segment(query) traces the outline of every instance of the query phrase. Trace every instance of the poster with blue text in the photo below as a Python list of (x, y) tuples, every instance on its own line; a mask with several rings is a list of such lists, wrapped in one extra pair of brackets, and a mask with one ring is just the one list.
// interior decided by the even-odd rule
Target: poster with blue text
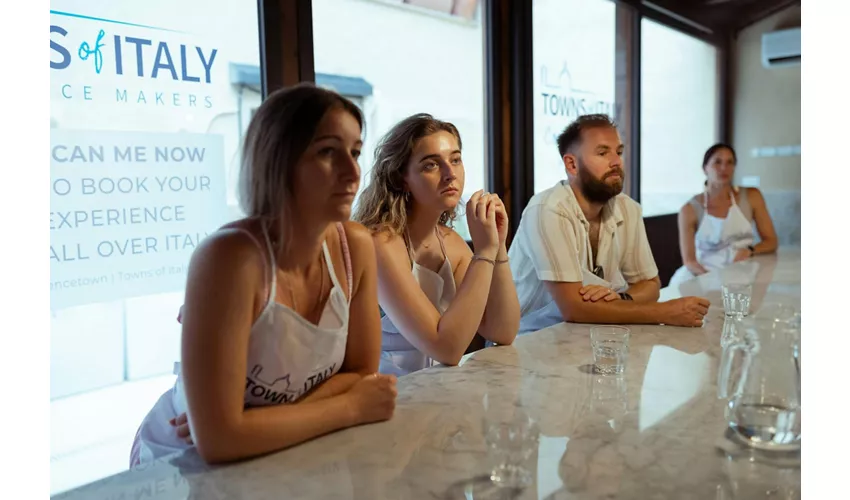
[(67, 1), (52, 4), (50, 30), (51, 106), (50, 175), (50, 279), (52, 310), (183, 290), (191, 254), (203, 238), (233, 217), (235, 202), (230, 199), (234, 153), (243, 121), (233, 98), (241, 95), (229, 81), (227, 56), (203, 30), (201, 24), (180, 21), (183, 16), (157, 16), (162, 10), (137, 10), (131, 18), (122, 2), (93, 2)]
[(221, 173), (222, 143), (216, 135), (54, 130), (51, 136), (51, 196), (50, 231), (51, 306), (57, 309), (83, 302), (95, 302), (176, 290), (184, 286), (187, 263), (192, 252), (203, 238), (220, 226), (224, 219), (225, 196)]

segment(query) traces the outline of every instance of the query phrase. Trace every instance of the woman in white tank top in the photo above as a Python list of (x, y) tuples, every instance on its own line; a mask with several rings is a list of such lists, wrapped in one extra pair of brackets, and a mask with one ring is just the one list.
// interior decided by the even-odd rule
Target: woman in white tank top
[(182, 315), (182, 351), (175, 386), (162, 396), (141, 424), (131, 451), (131, 466), (195, 446), (204, 460), (214, 463), (247, 458), (286, 448), (335, 430), (392, 417), (396, 394), (394, 377), (378, 375), (380, 334), (374, 247), (366, 228), (348, 221), (361, 174), (357, 162), (361, 146), (362, 117), (357, 107), (337, 94), (306, 84), (271, 94), (258, 109), (247, 131), (241, 176), (242, 202), (247, 218), (225, 226), (201, 243), (191, 260)]
[[(703, 167), (707, 177), (704, 192), (696, 196), (681, 208), (678, 219), (680, 244), (683, 266), (673, 275), (668, 286), (676, 286), (685, 281), (707, 272), (719, 270), (733, 263), (746, 260), (755, 255), (775, 252), (778, 242), (774, 227), (761, 192), (756, 188), (739, 189), (732, 184), (737, 160), (734, 149), (730, 145), (720, 143), (712, 146), (705, 153)], [(760, 242), (755, 244), (753, 225), (759, 234)]]
[(513, 342), (519, 327), (519, 305), (507, 257), (506, 242), (508, 220), (504, 206), (498, 196), (480, 191), (473, 194), (466, 207), (466, 217), (476, 253), (472, 253), (465, 241), (451, 227), (465, 185), (460, 136), (455, 126), (424, 114), (418, 114), (401, 121), (383, 137), (376, 151), (371, 181), (359, 199), (354, 218), (372, 231), (378, 261), (379, 299), (382, 310), (382, 341), (381, 372), (402, 375), (430, 366), (434, 361), (447, 365), (457, 365), (477, 332), (491, 343), (508, 344)]

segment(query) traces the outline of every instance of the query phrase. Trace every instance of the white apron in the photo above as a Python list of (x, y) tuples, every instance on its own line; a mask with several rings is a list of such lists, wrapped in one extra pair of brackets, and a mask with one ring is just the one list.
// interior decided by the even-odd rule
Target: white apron
[[(264, 234), (270, 257), (272, 278), (268, 302), (251, 329), (247, 362), (246, 386), (244, 394), (245, 407), (292, 403), (316, 386), (338, 372), (344, 359), (348, 332), (349, 302), (337, 279), (327, 245), (323, 242), (323, 253), (333, 285), (318, 325), (314, 325), (290, 308), (275, 301), (276, 287), (276, 265), (270, 241), (264, 229)], [(179, 366), (177, 362), (174, 367), (178, 377), (174, 387), (163, 394), (143, 421), (137, 435), (137, 441), (131, 461), (131, 466), (137, 463), (148, 463), (160, 457), (186, 449), (191, 446), (177, 437), (175, 428), (169, 424), (169, 420), (188, 411)], [(351, 293), (351, 266), (343, 227), (338, 224), (348, 278), (349, 298)]]
[[(716, 217), (708, 214), (708, 193), (705, 191), (703, 199), (703, 217), (695, 236), (695, 255), (697, 260), (708, 272), (720, 270), (733, 263), (735, 255), (739, 250), (753, 244), (754, 239), (752, 223), (743, 213), (737, 204), (734, 194), (731, 194), (731, 205), (725, 218)], [(683, 265), (672, 277), (668, 286), (675, 286), (695, 276)]]
[[(382, 351), (380, 363), (380, 373), (400, 376), (429, 367), (433, 364), (432, 360), (418, 350), (401, 334), (388, 315), (381, 317), (382, 331)], [(416, 263), (413, 258), (412, 250), (406, 240), (413, 276), (424, 293), (441, 315), (447, 310), (456, 294), (456, 288), (451, 263), (446, 252), (443, 240), (437, 229), (437, 236), (444, 258), (443, 263), (439, 271), (435, 272)]]
[[(525, 334), (540, 330), (559, 323), (564, 322), (563, 317), (554, 299), (546, 292), (544, 292), (548, 300), (547, 305), (521, 318), (518, 335)], [(597, 285), (609, 288), (618, 293), (625, 292), (628, 288), (628, 284), (619, 268), (613, 270), (610, 274), (606, 272), (606, 279), (601, 278), (587, 270), (593, 267), (592, 257), (588, 251), (588, 261), (586, 264), (587, 268), (582, 270), (582, 286)], [(587, 243), (589, 245), (589, 239)]]

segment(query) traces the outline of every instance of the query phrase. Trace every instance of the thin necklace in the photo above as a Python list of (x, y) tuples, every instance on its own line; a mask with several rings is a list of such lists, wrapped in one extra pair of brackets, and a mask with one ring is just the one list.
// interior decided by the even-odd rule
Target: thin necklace
[[(309, 312), (315, 311), (321, 303), (323, 297), (325, 281), (324, 260), (322, 257), (322, 253), (320, 253), (320, 287), (316, 303), (312, 311)], [(289, 288), (291, 303), (292, 301), (292, 309), (298, 312), (298, 305), (293, 289), (291, 277), (287, 277), (287, 287)]]
[[(320, 253), (320, 277), (321, 275), (320, 287), (317, 302), (313, 309), (314, 310), (317, 308), (323, 296), (325, 280), (324, 266), (323, 249)], [(292, 308), (297, 314), (298, 310), (298, 304), (294, 293), (294, 289), (292, 285), (292, 277), (286, 273), (285, 275), (287, 287), (289, 290), (290, 299), (292, 306)], [(274, 251), (279, 243), (276, 238), (271, 241), (272, 250)]]

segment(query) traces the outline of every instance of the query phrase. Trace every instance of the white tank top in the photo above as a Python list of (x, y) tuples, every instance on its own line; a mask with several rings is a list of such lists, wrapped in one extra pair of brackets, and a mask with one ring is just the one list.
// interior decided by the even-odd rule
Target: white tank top
[[(346, 268), (348, 295), (347, 299), (338, 281), (326, 242), (322, 244), (323, 254), (333, 286), (317, 326), (313, 325), (292, 309), (275, 301), (277, 268), (271, 243), (264, 227), (263, 232), (270, 263), (269, 271), (271, 275), (268, 301), (250, 331), (244, 399), (245, 407), (252, 407), (295, 402), (307, 392), (339, 371), (343, 361), (347, 342), (352, 276), (349, 249), (342, 224), (337, 224)], [(190, 447), (176, 436), (175, 428), (168, 423), (170, 419), (188, 411), (179, 363), (175, 363), (175, 371), (178, 376), (174, 386), (159, 399), (141, 424), (131, 455), (131, 464), (144, 463)], [(239, 229), (251, 237), (262, 251), (262, 246), (249, 232)]]
[[(271, 244), (265, 228), (263, 232), (270, 258), (272, 274), (269, 298), (265, 308), (252, 327), (249, 342), (245, 397), (245, 406), (258, 406), (294, 402), (314, 387), (339, 371), (344, 358), (348, 332), (349, 310), (350, 302), (338, 281), (326, 242), (322, 244), (324, 257), (333, 286), (317, 326), (313, 325), (292, 309), (275, 301), (277, 269)], [(345, 258), (349, 298), (352, 285), (350, 263), (346, 237), (342, 225), (337, 224)]]
[[(725, 219), (708, 214), (708, 191), (703, 192), (702, 206), (692, 200), (691, 204), (697, 213), (699, 224), (695, 236), (695, 258), (708, 271), (722, 271), (705, 277), (700, 285), (702, 290), (719, 290), (723, 281), (730, 281), (731, 276), (738, 275), (745, 279), (754, 279), (758, 269), (758, 264), (750, 262), (736, 266), (735, 271), (730, 274), (722, 270), (732, 264), (737, 251), (754, 243), (754, 235), (752, 217), (752, 209), (747, 201), (747, 193), (744, 189), (741, 196), (742, 204), (738, 204), (734, 193), (731, 193), (731, 204)], [(667, 286), (677, 288), (695, 276), (683, 265), (674, 273)]]
[[(752, 221), (747, 217), (737, 203), (734, 192), (730, 193), (731, 205), (725, 218), (716, 217), (708, 214), (708, 192), (705, 190), (703, 198), (703, 208), (704, 214), (695, 235), (695, 252), (697, 261), (709, 271), (721, 269), (731, 264), (738, 250), (752, 244), (754, 240)], [(742, 200), (746, 200), (747, 193), (743, 192)]]
[[(380, 365), (380, 372), (400, 376), (432, 366), (432, 360), (418, 350), (404, 337), (393, 323), (389, 316), (385, 315), (381, 318), (382, 330), (382, 353)], [(413, 275), (422, 290), (441, 315), (447, 310), (456, 294), (456, 288), (451, 263), (448, 257), (442, 237), (439, 230), (435, 230), (445, 260), (437, 273), (415, 262), (407, 233), (404, 236)]]

